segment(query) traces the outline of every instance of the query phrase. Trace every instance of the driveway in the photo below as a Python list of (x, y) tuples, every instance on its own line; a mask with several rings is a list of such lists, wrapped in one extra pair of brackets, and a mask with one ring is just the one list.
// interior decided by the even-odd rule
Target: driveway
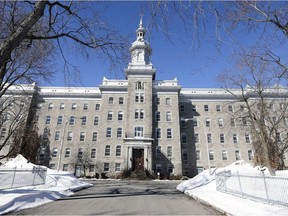
[(34, 208), (12, 213), (10, 214), (27, 215), (219, 215), (223, 214), (211, 208), (211, 207), (200, 204), (191, 198), (175, 189), (179, 182), (180, 181), (128, 181), (124, 180), (114, 181), (106, 181), (90, 181), (94, 186), (84, 190), (77, 192), (72, 196)]

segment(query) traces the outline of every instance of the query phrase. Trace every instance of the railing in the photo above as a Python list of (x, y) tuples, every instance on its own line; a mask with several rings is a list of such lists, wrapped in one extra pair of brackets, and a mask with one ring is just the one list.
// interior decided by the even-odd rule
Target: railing
[(277, 204), (281, 205), (288, 206), (288, 176), (265, 176), (264, 171), (258, 175), (239, 174), (238, 172), (232, 174), (231, 171), (224, 171), (222, 172), (216, 173), (215, 177), (217, 190), (222, 192), (227, 193), (245, 198), (263, 202), (266, 202), (270, 204)]
[(45, 184), (46, 179), (47, 169), (40, 167), (35, 166), (31, 169), (21, 168), (13, 168), (15, 169), (7, 168), (1, 168), (0, 171), (0, 189), (14, 188), (18, 187), (29, 186), (44, 184)]

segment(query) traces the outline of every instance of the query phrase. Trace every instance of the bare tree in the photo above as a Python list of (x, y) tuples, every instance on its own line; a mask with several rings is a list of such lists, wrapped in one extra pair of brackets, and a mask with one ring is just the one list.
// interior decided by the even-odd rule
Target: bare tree
[(31, 113), (30, 115), (31, 107), (31, 100), (32, 96), (31, 93), (21, 90), (21, 87), (18, 88), (20, 89), (10, 93), (1, 98), (0, 103), (1, 106), (0, 109), (1, 122), (0, 120), (1, 135), (0, 152), (1, 150), (0, 160), (14, 153), (21, 153), (20, 148), (21, 150), (20, 144), (24, 140), (22, 140), (24, 132), (28, 127), (27, 123), (28, 123), (27, 119), (31, 119)]
[(266, 166), (271, 174), (274, 175), (276, 169), (283, 169), (284, 165), (284, 153), (288, 151), (287, 132), (286, 134), (288, 119), (287, 108), (287, 104), (288, 89), (281, 86), (281, 79), (277, 76), (279, 67), (274, 68), (270, 63), (259, 58), (256, 52), (254, 56), (243, 53), (243, 55), (237, 57), (237, 63), (233, 71), (225, 72), (219, 76), (219, 81), (223, 87), (234, 96), (236, 100), (242, 107), (241, 111), (234, 113), (239, 120), (245, 119), (252, 135), (254, 151), (254, 161), (256, 165)]
[(57, 52), (63, 58), (64, 64), (63, 70), (66, 79), (71, 78), (70, 74), (71, 70), (76, 68), (66, 60), (64, 49), (68, 47), (70, 42), (74, 42), (79, 50), (86, 56), (89, 54), (89, 49), (94, 50), (99, 57), (109, 60), (111, 64), (119, 63), (126, 52), (125, 50), (127, 42), (126, 38), (111, 28), (105, 23), (91, 10), (93, 2), (88, 3), (82, 2), (64, 1), (66, 2), (40, 0), (38, 1), (6, 1), (0, 2), (0, 10), (2, 15), (0, 19), (1, 30), (0, 37), (0, 98), (10, 86), (20, 81), (26, 81), (30, 82), (44, 77), (45, 79), (49, 78), (54, 71), (51, 62), (53, 55)]

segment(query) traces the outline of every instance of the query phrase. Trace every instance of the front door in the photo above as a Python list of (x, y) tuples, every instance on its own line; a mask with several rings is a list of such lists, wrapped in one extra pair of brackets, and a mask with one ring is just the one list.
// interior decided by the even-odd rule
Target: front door
[(135, 171), (144, 171), (144, 149), (133, 149), (133, 157), (132, 170)]

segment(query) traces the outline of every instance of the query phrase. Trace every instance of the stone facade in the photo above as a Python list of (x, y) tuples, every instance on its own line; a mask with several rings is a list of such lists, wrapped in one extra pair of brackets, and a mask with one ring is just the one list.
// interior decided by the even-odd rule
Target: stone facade
[[(241, 104), (227, 91), (220, 89), (204, 89), (182, 88), (178, 83), (177, 79), (169, 80), (156, 80), (156, 71), (150, 61), (152, 50), (149, 44), (145, 39), (145, 30), (141, 22), (136, 32), (137, 36), (130, 49), (131, 61), (126, 68), (124, 80), (111, 80), (104, 78), (102, 84), (98, 87), (93, 88), (81, 87), (34, 87), (39, 107), (37, 115), (39, 116), (38, 127), (44, 141), (47, 145), (39, 150), (40, 160), (47, 152), (50, 157), (50, 168), (69, 171), (78, 175), (95, 176), (96, 173), (104, 173), (111, 177), (116, 177), (122, 170), (146, 170), (166, 176), (173, 174), (193, 177), (197, 172), (210, 167), (219, 167), (228, 165), (237, 160), (243, 160), (253, 163), (253, 156), (252, 139), (248, 127), (233, 114), (241, 110)], [(236, 90), (234, 94), (242, 94)]]

